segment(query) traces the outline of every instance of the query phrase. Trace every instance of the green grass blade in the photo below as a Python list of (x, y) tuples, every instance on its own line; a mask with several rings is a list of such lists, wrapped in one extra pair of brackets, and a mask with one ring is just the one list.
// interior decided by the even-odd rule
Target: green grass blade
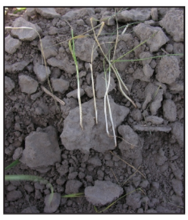
[(7, 170), (8, 170), (14, 167), (21, 162), (18, 161), (20, 160), (16, 160), (14, 161), (9, 165), (4, 169)]
[(84, 196), (84, 193), (82, 192), (80, 193), (75, 193), (62, 196), (64, 198), (73, 198), (80, 197)]

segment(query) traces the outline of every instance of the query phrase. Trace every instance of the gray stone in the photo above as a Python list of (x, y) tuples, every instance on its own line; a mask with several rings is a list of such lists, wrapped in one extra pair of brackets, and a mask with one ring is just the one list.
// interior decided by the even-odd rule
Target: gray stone
[(118, 12), (117, 18), (119, 22), (128, 23), (126, 22), (135, 21), (144, 21), (149, 19), (150, 18), (151, 10), (148, 8), (136, 8), (138, 9), (125, 10), (119, 13)]
[(54, 35), (58, 33), (58, 28), (57, 28), (53, 26), (52, 25), (49, 29), (48, 33), (50, 34), (48, 35)]
[(88, 86), (84, 89), (86, 94), (89, 98), (92, 98), (93, 96), (93, 92), (92, 87)]
[(154, 21), (157, 21), (158, 19), (158, 9), (156, 8), (152, 8), (151, 11), (151, 16)]
[(52, 201), (50, 201), (50, 196), (51, 196), (50, 194), (45, 197), (45, 202), (44, 200), (45, 205), (44, 209), (44, 213), (54, 213), (58, 208), (60, 204), (61, 199), (61, 195), (58, 193), (54, 193), (52, 199)]
[(31, 62), (30, 61), (22, 60), (24, 61), (17, 62), (11, 65), (9, 65), (5, 64), (5, 73), (8, 73), (6, 72), (11, 73), (16, 73), (20, 72), (27, 66), (29, 66), (27, 65)]
[(142, 140), (139, 137), (136, 132), (134, 132), (132, 128), (130, 126), (126, 125), (122, 125), (118, 127), (118, 131), (123, 138), (123, 140), (119, 145), (119, 149), (120, 149), (123, 156), (123, 158), (130, 159), (132, 159), (135, 166), (138, 167), (142, 162), (142, 155), (141, 151), (143, 146)]
[(51, 71), (49, 67), (44, 67), (46, 66), (42, 65), (36, 63), (34, 67), (34, 73), (35, 73), (37, 77), (40, 82), (45, 82), (51, 73)]
[(141, 207), (141, 194), (139, 193), (135, 193), (137, 192), (129, 193), (135, 190), (134, 189), (131, 185), (130, 187), (127, 187), (126, 191), (128, 195), (127, 194), (126, 200), (126, 204), (132, 208), (134, 210), (135, 210)]
[(131, 117), (136, 121), (140, 121), (142, 119), (142, 115), (140, 110), (138, 109), (133, 109), (131, 112)]
[(14, 21), (13, 22), (13, 27), (27, 27), (31, 29), (15, 29), (11, 31), (11, 34), (14, 36), (18, 37), (20, 40), (25, 41), (31, 41), (38, 37), (37, 31), (40, 35), (41, 30), (42, 31), (40, 27), (36, 24), (32, 24), (32, 23), (25, 20), (24, 18), (20, 17), (18, 18)]
[(145, 120), (148, 122), (152, 122), (150, 123), (155, 124), (157, 125), (162, 124), (164, 120), (162, 120), (164, 119), (156, 116), (147, 116), (146, 118), (145, 116)]
[(22, 194), (21, 191), (15, 190), (13, 191), (11, 191), (7, 193), (7, 200), (10, 202), (16, 201), (17, 200), (21, 198), (22, 198)]
[(6, 76), (5, 77), (5, 94), (7, 94), (11, 92), (15, 87), (15, 85), (14, 81), (10, 78)]
[[(64, 128), (62, 133), (60, 137), (62, 142), (66, 149), (70, 150), (79, 149), (85, 152), (89, 152), (89, 149), (92, 148), (97, 151), (101, 152), (105, 152), (107, 150), (114, 149), (115, 147), (112, 139), (107, 136), (106, 131), (106, 126), (104, 114), (104, 101), (101, 99), (97, 99), (96, 102), (98, 113), (98, 123), (96, 126), (94, 119), (95, 114), (94, 111), (93, 100), (91, 100), (82, 104), (83, 122), (83, 130), (81, 129), (80, 124), (79, 107), (74, 109), (70, 110), (69, 114), (64, 121)], [(125, 107), (115, 104), (113, 100), (110, 97), (110, 103), (115, 129), (125, 118), (129, 114), (129, 109)], [(112, 130), (110, 126), (109, 131), (112, 135)]]
[(133, 125), (133, 129), (137, 131), (148, 131), (155, 132), (153, 131), (167, 132), (167, 133), (171, 131), (171, 127), (163, 126), (154, 126), (156, 127), (152, 126), (147, 126), (143, 125), (139, 124), (141, 125), (137, 124), (139, 125)]
[(100, 22), (106, 22), (104, 23), (108, 26), (112, 26), (115, 25), (115, 20), (113, 15), (111, 15), (113, 14), (108, 11), (105, 11), (102, 15), (102, 19), (101, 17)]
[(82, 186), (82, 182), (81, 182), (77, 180), (68, 180), (66, 184), (65, 193), (67, 194), (78, 193), (81, 186)]
[(66, 73), (70, 74), (74, 74), (76, 71), (75, 65), (71, 62), (69, 61), (68, 57), (63, 58), (65, 59), (58, 60), (57, 58), (53, 57), (52, 57), (48, 59), (47, 62), (50, 66), (56, 67), (60, 69), (65, 71)]
[(167, 157), (164, 155), (165, 153), (161, 147), (159, 151), (155, 156), (155, 161), (158, 166), (162, 166), (167, 160)]
[(32, 169), (39, 170), (37, 171), (41, 172), (43, 168), (47, 168), (47, 170), (50, 169), (49, 165), (53, 165), (57, 162), (60, 162), (61, 156), (59, 147), (56, 133), (55, 129), (51, 126), (48, 127), (43, 129), (39, 131), (32, 132), (26, 137), (25, 142), (25, 148), (21, 157), (20, 161)]
[(143, 60), (141, 61), (144, 67), (146, 64), (150, 64), (150, 62), (152, 61), (152, 59), (146, 59), (146, 58), (152, 57), (152, 54), (150, 52), (143, 52), (139, 54), (139, 57), (140, 59), (146, 59), (146, 60)]
[(168, 53), (171, 53), (173, 50), (173, 45), (169, 43), (169, 44), (166, 45), (166, 48), (165, 48)]
[(20, 47), (21, 43), (22, 42), (17, 39), (12, 38), (9, 34), (5, 39), (5, 51), (10, 54), (11, 54), (15, 53), (18, 48)]
[(34, 191), (34, 187), (29, 184), (24, 184), (24, 189), (29, 193), (30, 193)]
[(184, 171), (178, 167), (177, 163), (178, 162), (174, 161), (170, 163), (170, 166), (174, 175), (178, 180), (182, 180), (183, 178), (183, 173)]
[(182, 196), (183, 188), (183, 186), (182, 181), (176, 179), (172, 179), (172, 186), (174, 190), (174, 192), (177, 194), (175, 195)]
[[(42, 43), (43, 50), (45, 59), (47, 59), (51, 57), (53, 57), (57, 55), (57, 48), (56, 46), (52, 46), (56, 43), (53, 40), (53, 38), (49, 36), (45, 36), (45, 37), (41, 39)], [(41, 46), (39, 42), (39, 46), (38, 46), (41, 51)], [(42, 54), (42, 51), (41, 52)]]
[(176, 42), (183, 41), (184, 39), (184, 11), (182, 10), (176, 9), (172, 8), (174, 9), (169, 10), (166, 14), (164, 18), (159, 22), (162, 27), (166, 30), (166, 32), (170, 34)]
[[(91, 26), (90, 19), (90, 18), (95, 16), (95, 12), (93, 8), (80, 8), (82, 9), (72, 10), (71, 10), (61, 17), (64, 19), (70, 21), (74, 20), (75, 21), (80, 19), (81, 17), (81, 19), (86, 18), (84, 19), (86, 24), (90, 26)], [(97, 21), (93, 20), (93, 26), (96, 26), (97, 25)]]
[[(77, 91), (78, 93), (78, 89), (74, 90), (70, 92), (66, 95), (69, 99), (70, 98), (72, 97), (77, 99), (78, 98)], [(85, 93), (83, 89), (81, 87), (80, 89), (80, 96), (83, 96)]]
[(19, 75), (19, 84), (22, 92), (29, 94), (31, 94), (35, 92), (36, 92), (36, 91), (38, 87), (38, 82), (29, 76), (25, 75)]
[(32, 207), (28, 207), (22, 210), (21, 213), (24, 214), (36, 214), (40, 213), (38, 209), (37, 210), (36, 206), (30, 206)]
[(154, 70), (151, 68), (149, 64), (145, 64), (143, 68), (144, 75), (148, 78), (150, 78), (153, 74)]
[(16, 190), (17, 187), (11, 184), (9, 184), (6, 188), (7, 191), (11, 191)]
[[(184, 54), (184, 44), (182, 43), (178, 43), (174, 42), (173, 49), (175, 54)], [(176, 57), (178, 58), (178, 59), (184, 56), (182, 55)]]
[(88, 163), (94, 165), (94, 167), (101, 166), (102, 164), (100, 159), (98, 159), (100, 158), (96, 156), (91, 158), (88, 160)]
[(54, 8), (36, 8), (36, 11), (42, 16), (48, 19), (59, 17), (62, 15), (58, 14)]
[(142, 107), (143, 110), (149, 105), (150, 110), (152, 114), (152, 115), (156, 115), (156, 114), (158, 110), (161, 106), (161, 102), (163, 99), (163, 89), (162, 89), (158, 86), (155, 85), (151, 83), (150, 83), (146, 86), (145, 91), (145, 99), (143, 104)]
[(177, 93), (185, 91), (184, 90), (184, 85), (182, 81), (176, 82), (175, 80), (175, 82), (169, 85), (169, 89), (170, 89), (172, 93)]
[[(160, 47), (164, 45), (169, 40), (168, 38), (160, 27), (153, 27), (142, 23), (133, 28), (133, 30), (140, 39), (142, 41), (143, 41), (147, 40), (146, 44), (150, 47), (150, 52), (154, 52), (158, 51)], [(152, 36), (154, 33), (155, 35), (152, 38)]]
[(176, 106), (174, 102), (171, 100), (165, 100), (163, 103), (163, 112), (164, 118), (168, 119), (167, 120), (172, 122), (176, 120), (177, 114)]
[(35, 15), (36, 13), (36, 12), (35, 8), (27, 8), (25, 12), (25, 14), (26, 14), (30, 17)]
[(172, 133), (175, 137), (180, 146), (183, 146), (184, 140), (184, 129), (183, 124), (180, 123), (180, 122), (176, 122), (172, 124)]
[(88, 202), (92, 203), (94, 205), (105, 205), (109, 203), (114, 201), (115, 199), (120, 197), (122, 195), (123, 191), (123, 190), (120, 186), (109, 181), (97, 181), (99, 180), (95, 181), (95, 185), (93, 186), (89, 186), (85, 188), (85, 196)]
[(64, 93), (68, 90), (69, 86), (69, 82), (61, 78), (57, 79), (53, 78), (51, 80), (53, 89), (55, 90), (53, 91), (59, 92), (63, 94)]
[[(92, 63), (91, 62), (91, 57), (93, 45), (93, 44), (97, 45), (96, 44), (94, 40), (89, 38), (84, 38), (80, 39), (77, 39), (75, 42), (75, 49), (76, 55), (79, 59), (84, 61)], [(97, 51), (95, 50), (94, 49), (93, 58), (93, 62), (98, 55)]]
[(63, 118), (66, 118), (69, 113), (70, 110), (78, 106), (78, 103), (76, 99), (74, 98), (67, 98), (69, 99), (64, 99), (65, 105), (63, 106), (64, 105), (59, 106), (61, 107), (61, 110)]
[(76, 178), (78, 174), (78, 172), (71, 172), (73, 173), (69, 173), (68, 178), (70, 180), (72, 180)]
[(143, 70), (141, 68), (137, 68), (133, 74), (133, 78), (136, 79), (138, 79), (142, 81), (149, 82), (150, 82), (150, 78), (144, 74)]
[[(96, 95), (98, 99), (99, 97), (99, 99), (104, 97), (106, 90), (106, 86), (104, 73), (100, 74), (97, 74), (96, 83)], [(108, 92), (112, 91), (115, 87), (116, 85), (113, 78), (111, 76), (110, 78), (110, 84)]]
[(176, 57), (172, 57), (167, 56), (163, 57), (162, 57), (158, 65), (157, 66), (156, 70), (157, 74), (156, 75), (156, 79), (160, 82), (168, 84), (171, 84), (179, 77), (180, 73), (178, 61)]
[(23, 148), (21, 147), (19, 147), (15, 149), (13, 156), (13, 160), (21, 159), (19, 158), (22, 156)]

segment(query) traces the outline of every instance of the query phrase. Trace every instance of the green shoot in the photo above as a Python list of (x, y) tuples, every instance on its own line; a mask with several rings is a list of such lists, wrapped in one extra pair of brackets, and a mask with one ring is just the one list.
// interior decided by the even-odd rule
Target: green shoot
[(78, 65), (75, 52), (74, 36), (72, 27), (71, 27), (72, 43), (71, 45), (71, 40), (69, 40), (69, 48), (71, 52), (76, 68), (77, 78), (77, 94), (79, 106), (80, 118), (80, 125), (83, 130), (82, 115), (82, 108), (80, 94), (80, 87), (79, 72)]
[(16, 8), (16, 10), (12, 13), (17, 14), (19, 12), (26, 10), (26, 8)]
[(21, 162), (18, 161), (20, 160), (16, 160), (14, 161), (9, 165), (4, 169), (7, 170), (8, 170), (14, 167)]
[(84, 195), (84, 193), (82, 192), (80, 193), (75, 193), (62, 196), (62, 198), (70, 198), (83, 197)]

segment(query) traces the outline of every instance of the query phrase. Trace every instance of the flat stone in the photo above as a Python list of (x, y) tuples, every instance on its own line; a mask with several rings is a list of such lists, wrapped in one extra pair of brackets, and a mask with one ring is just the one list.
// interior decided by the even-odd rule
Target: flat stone
[[(75, 42), (75, 49), (76, 55), (80, 60), (88, 62), (92, 63), (91, 62), (91, 57), (93, 45), (94, 44), (96, 45), (95, 41), (93, 39), (87, 38), (80, 38), (82, 39), (77, 39)], [(93, 62), (95, 59), (98, 55), (97, 50), (94, 50), (93, 57)]]
[(81, 186), (82, 186), (82, 182), (81, 182), (77, 180), (68, 180), (66, 184), (65, 193), (67, 194), (78, 193)]
[[(55, 57), (57, 54), (57, 48), (56, 46), (52, 46), (56, 43), (53, 40), (53, 38), (49, 36), (45, 36), (45, 37), (41, 39), (42, 43), (43, 50), (45, 58), (46, 59), (47, 59), (51, 57)], [(38, 46), (41, 51), (41, 47), (39, 42), (39, 46)], [(41, 52), (42, 54), (42, 51)]]
[(11, 191), (7, 193), (7, 200), (10, 202), (16, 201), (17, 200), (21, 198), (22, 198), (22, 194), (21, 191), (15, 190), (13, 191)]
[(60, 162), (61, 158), (61, 152), (59, 148), (56, 131), (55, 130), (52, 126), (48, 126), (47, 128), (41, 129), (38, 131), (32, 132), (26, 137), (25, 142), (25, 148), (21, 157), (20, 161), (32, 169), (37, 170), (40, 172), (40, 168), (48, 168), (47, 170), (51, 169), (50, 168), (49, 166), (53, 165), (57, 162)]
[(125, 10), (119, 13), (118, 12), (117, 18), (119, 22), (128, 23), (126, 22), (135, 21), (144, 21), (149, 19), (151, 14), (151, 10), (148, 8), (136, 8), (138, 9)]
[[(61, 135), (61, 139), (62, 143), (67, 150), (79, 149), (84, 152), (89, 152), (89, 149), (92, 148), (99, 152), (104, 152), (107, 150), (114, 149), (115, 147), (114, 143), (111, 138), (108, 137), (106, 133), (106, 126), (104, 114), (104, 101), (101, 99), (97, 99), (96, 102), (98, 114), (98, 124), (96, 125), (94, 119), (95, 115), (93, 103), (93, 100), (91, 100), (82, 104), (83, 120), (83, 131), (80, 126), (79, 106), (69, 111), (69, 114), (64, 121), (64, 127), (63, 131)], [(129, 114), (129, 109), (123, 106), (115, 104), (113, 100), (109, 96), (111, 109), (112, 112), (115, 129), (125, 118)], [(112, 130), (110, 126), (109, 131), (112, 135)]]
[(183, 190), (183, 186), (182, 181), (176, 179), (172, 179), (172, 186), (174, 190), (174, 192), (177, 194), (175, 195), (182, 196)]
[[(69, 99), (70, 98), (72, 97), (77, 99), (78, 98), (77, 91), (79, 90), (75, 89), (77, 90), (74, 90), (70, 92), (66, 95)], [(83, 96), (85, 93), (83, 89), (81, 87), (80, 89), (80, 96)]]
[(10, 78), (6, 76), (5, 77), (5, 94), (7, 94), (11, 92), (15, 87), (15, 85), (14, 81)]
[(20, 47), (21, 43), (22, 42), (17, 39), (12, 38), (9, 34), (5, 39), (5, 51), (10, 54), (11, 54), (15, 53), (18, 48)]
[[(106, 90), (106, 86), (104, 73), (100, 74), (97, 74), (96, 83), (96, 95), (98, 99), (99, 97), (99, 99), (104, 97)], [(109, 88), (108, 93), (114, 89), (116, 85), (113, 78), (111, 76), (110, 78), (110, 84)]]
[(66, 92), (64, 91), (67, 91), (69, 87), (69, 83), (68, 81), (61, 78), (57, 79), (53, 78), (51, 78), (52, 86), (54, 90), (54, 91), (62, 93), (62, 94)]
[(173, 8), (174, 9), (169, 10), (164, 17), (159, 23), (166, 31), (168, 33), (173, 37), (174, 41), (179, 42), (184, 40), (184, 11), (182, 10), (177, 9)]
[(95, 181), (95, 185), (93, 186), (89, 186), (85, 188), (85, 196), (88, 202), (92, 203), (94, 205), (105, 205), (112, 202), (123, 194), (123, 190), (120, 186), (109, 181), (97, 181), (99, 180)]
[(152, 114), (152, 115), (156, 115), (158, 110), (161, 106), (161, 103), (163, 99), (163, 89), (159, 88), (159, 86), (157, 86), (151, 83), (150, 83), (146, 86), (145, 91), (145, 99), (143, 104), (142, 107), (143, 110), (149, 105), (150, 110)]
[(30, 206), (32, 207), (28, 207), (22, 210), (21, 213), (24, 214), (36, 214), (40, 213), (38, 209), (37, 210), (36, 206)]
[(59, 17), (62, 15), (58, 14), (54, 8), (36, 8), (36, 11), (42, 16), (48, 19)]
[(23, 148), (21, 147), (19, 147), (15, 149), (13, 156), (13, 160), (17, 160), (20, 159), (21, 155), (22, 157)]
[(156, 78), (159, 82), (160, 82), (168, 84), (172, 84), (178, 78), (180, 74), (179, 65), (178, 61), (176, 57), (172, 57), (166, 56), (164, 57), (162, 57), (159, 63), (156, 68), (156, 73), (157, 71)]
[(100, 157), (95, 156), (91, 158), (88, 160), (88, 163), (94, 165), (96, 167), (97, 166), (101, 166), (102, 164), (100, 159), (98, 158)]
[(171, 92), (176, 93), (183, 92), (184, 90), (184, 85), (182, 81), (178, 82), (175, 81), (175, 82), (169, 85), (169, 90), (170, 88)]
[(5, 73), (8, 73), (6, 72), (11, 73), (17, 73), (22, 71), (22, 69), (23, 71), (25, 67), (29, 65), (28, 64), (31, 62), (27, 60), (22, 60), (24, 61), (17, 62), (11, 65), (9, 65), (5, 64)]
[(48, 59), (47, 62), (50, 66), (56, 67), (60, 69), (65, 71), (66, 73), (70, 74), (74, 74), (76, 71), (75, 65), (69, 61), (68, 57), (65, 58), (61, 60), (56, 59), (58, 58), (52, 57)]
[(20, 17), (14, 20), (16, 21), (13, 21), (13, 27), (28, 27), (33, 29), (15, 29), (11, 31), (11, 34), (14, 36), (19, 38), (20, 40), (25, 41), (32, 41), (36, 38), (38, 37), (37, 31), (38, 33), (39, 31), (39, 35), (41, 31), (42, 31), (40, 27), (36, 24), (32, 24), (32, 23), (25, 20), (24, 18)]
[(141, 68), (137, 68), (134, 72), (133, 74), (133, 78), (136, 79), (138, 79), (142, 81), (149, 82), (150, 82), (150, 77), (149, 77), (145, 75), (143, 70)]
[(133, 130), (130, 126), (126, 125), (122, 125), (118, 127), (118, 131), (123, 138), (123, 140), (119, 145), (119, 149), (120, 149), (123, 156), (123, 158), (130, 159), (132, 159), (134, 164), (136, 167), (140, 165), (142, 162), (142, 155), (141, 151), (143, 146), (142, 140), (139, 138), (138, 134), (134, 131)]
[[(150, 48), (150, 52), (155, 52), (159, 50), (159, 48), (163, 46), (169, 40), (168, 38), (160, 27), (154, 27), (141, 23), (140, 24), (133, 28), (133, 30), (140, 39), (142, 41), (143, 41), (147, 40), (148, 41), (146, 43)], [(152, 38), (152, 36), (155, 32), (155, 34)], [(150, 39), (148, 40), (146, 39)]]
[(176, 122), (172, 124), (172, 133), (181, 147), (182, 146), (184, 145), (184, 128), (183, 124), (180, 123), (180, 122)]
[(25, 75), (19, 75), (19, 84), (22, 92), (29, 94), (31, 94), (35, 92), (36, 92), (36, 91), (38, 87), (38, 82), (29, 76)]
[(137, 131), (148, 131), (155, 132), (153, 131), (167, 132), (167, 133), (171, 131), (171, 127), (166, 127), (168, 126), (164, 127), (166, 126), (152, 126), (138, 125), (133, 125), (133, 129)]
[(50, 196), (51, 196), (50, 194), (46, 196), (44, 201), (45, 205), (44, 209), (44, 213), (54, 213), (58, 208), (60, 204), (61, 199), (61, 195), (58, 193), (54, 193), (52, 199), (51, 203), (50, 200)]
[(158, 9), (156, 8), (152, 8), (151, 10), (151, 14), (152, 20), (157, 21), (158, 19)]
[(174, 102), (171, 100), (165, 100), (163, 103), (163, 112), (164, 118), (168, 119), (167, 120), (172, 122), (176, 120), (177, 114), (176, 106)]
[(93, 92), (92, 87), (88, 86), (84, 89), (86, 94), (89, 98), (92, 98), (93, 96)]
[(139, 54), (139, 58), (141, 59), (146, 59), (141, 61), (144, 67), (146, 64), (150, 64), (150, 63), (152, 60), (152, 58), (151, 59), (147, 59), (146, 58), (152, 57), (152, 55), (150, 52), (143, 52)]
[(145, 64), (143, 68), (144, 75), (148, 78), (150, 78), (153, 74), (154, 70), (151, 68), (149, 64)]
[(40, 82), (45, 82), (51, 73), (51, 71), (49, 67), (45, 67), (44, 65), (36, 64), (35, 63), (34, 69), (33, 67), (34, 73), (35, 73), (37, 77)]
[(163, 123), (164, 119), (156, 116), (147, 116), (146, 118), (145, 116), (145, 120), (148, 122), (152, 122), (150, 123), (154, 124), (158, 125)]

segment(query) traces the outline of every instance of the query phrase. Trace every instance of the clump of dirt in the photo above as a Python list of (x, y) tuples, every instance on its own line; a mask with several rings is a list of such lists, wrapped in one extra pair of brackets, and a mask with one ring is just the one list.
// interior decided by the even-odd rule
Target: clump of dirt
[[(99, 212), (111, 203), (122, 196), (122, 198), (102, 213), (184, 213), (184, 157), (184, 56), (179, 54), (184, 54), (184, 8), (131, 8), (127, 9), (101, 8), (28, 8), (15, 14), (13, 9), (9, 8), (5, 17), (5, 27), (30, 27), (37, 30), (41, 38), (47, 65), (45, 67), (39, 36), (33, 29), (5, 29), (5, 58), (4, 89), (5, 125), (4, 160), (6, 166), (17, 160), (21, 162), (14, 167), (6, 171), (4, 175), (34, 175), (45, 179), (49, 183), (26, 181), (5, 181), (4, 213), (75, 213), (79, 214)], [(116, 43), (117, 23), (120, 29), (116, 50), (111, 50), (112, 59), (130, 60), (126, 62), (116, 62), (115, 66), (125, 84), (130, 91), (129, 95), (136, 105), (137, 109), (121, 94), (118, 81), (113, 72), (111, 75), (109, 97), (117, 138), (117, 146), (115, 147), (113, 137), (109, 137), (106, 132), (104, 109), (105, 84), (104, 77), (104, 55), (98, 47), (93, 54), (93, 71), (96, 93), (96, 102), (98, 110), (98, 124), (96, 124), (93, 97), (90, 63), (94, 39), (90, 21), (91, 16), (96, 33), (100, 33), (99, 40), (104, 53), (108, 55), (109, 49)], [(87, 34), (87, 38), (75, 39), (75, 49), (80, 75), (80, 87), (83, 116), (83, 131), (79, 124), (79, 109), (77, 97), (77, 88), (76, 69), (68, 43), (71, 38), (71, 25), (75, 36)], [(49, 182), (53, 186), (54, 190), (53, 200), (49, 206), (50, 189)], [(67, 198), (62, 196), (74, 193), (83, 193), (81, 197)], [(53, 90), (56, 100), (46, 92), (45, 87), (49, 92)], [(102, 32), (99, 25), (103, 21), (104, 25)], [(112, 135), (112, 128), (109, 122), (109, 131)], [(59, 99), (65, 102), (60, 104)], [(143, 45), (137, 46), (144, 41)]]

